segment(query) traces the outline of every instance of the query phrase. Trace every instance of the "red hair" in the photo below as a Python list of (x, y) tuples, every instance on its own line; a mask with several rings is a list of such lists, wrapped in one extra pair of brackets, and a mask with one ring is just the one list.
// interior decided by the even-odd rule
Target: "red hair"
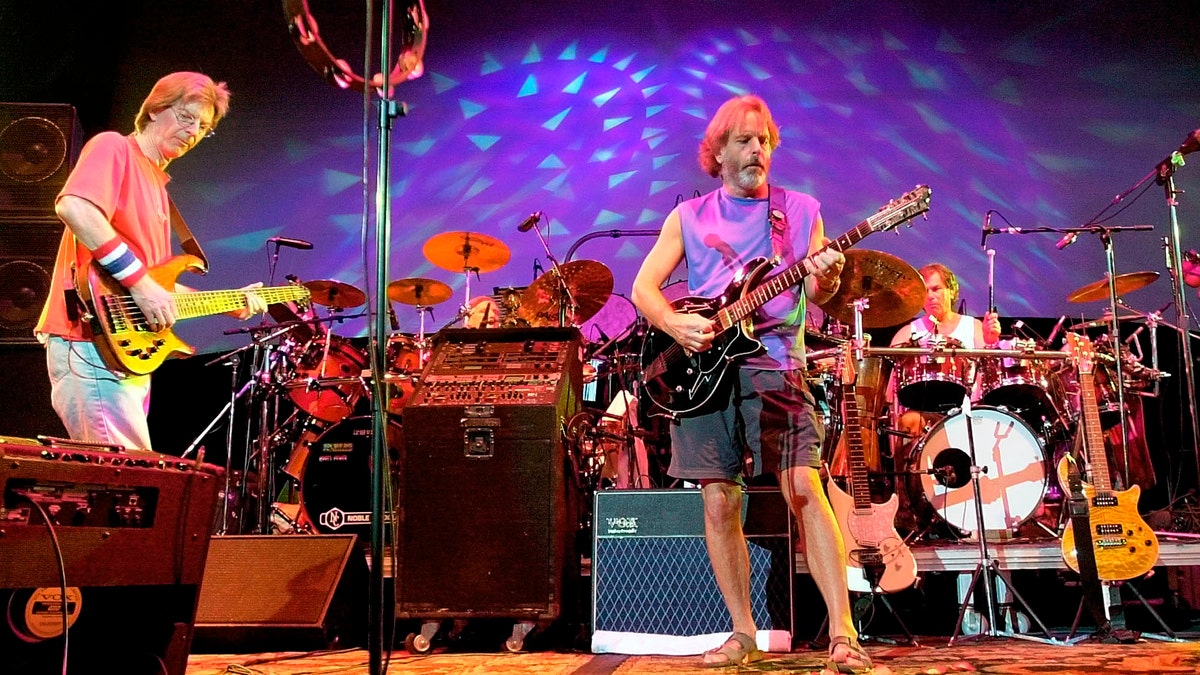
[(699, 147), (699, 162), (701, 167), (708, 175), (715, 177), (719, 176), (721, 168), (716, 156), (720, 150), (728, 141), (730, 135), (749, 112), (757, 112), (766, 126), (768, 133), (766, 145), (771, 152), (780, 145), (779, 130), (765, 101), (756, 95), (744, 95), (729, 99), (720, 106), (709, 123)]

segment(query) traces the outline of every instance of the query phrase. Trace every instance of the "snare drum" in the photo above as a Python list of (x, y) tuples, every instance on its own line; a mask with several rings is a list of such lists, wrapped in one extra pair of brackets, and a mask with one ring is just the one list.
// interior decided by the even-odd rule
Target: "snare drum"
[(313, 417), (329, 422), (337, 422), (343, 420), (353, 412), (355, 405), (366, 391), (361, 378), (367, 362), (364, 354), (344, 338), (332, 335), (323, 335), (313, 339), (292, 356), (295, 367), (295, 377), (285, 385), (289, 397), (295, 405)]
[[(935, 352), (928, 355), (898, 357), (898, 396), (900, 403), (909, 409), (930, 412), (944, 412), (963, 403), (964, 398), (971, 390), (975, 375), (973, 362), (967, 357), (953, 357)], [(937, 336), (929, 344), (929, 349), (946, 348), (962, 348), (962, 343), (955, 339)]]
[[(1031, 423), (1055, 417), (1055, 406), (1050, 397), (1049, 362), (1039, 359), (1027, 359), (986, 357), (980, 362), (980, 386), (983, 403), (989, 406), (1002, 406), (1018, 414)], [(1036, 341), (1017, 339), (1009, 341), (1000, 341), (1000, 349), (1030, 351), (1036, 348)]]
[[(971, 412), (972, 430), (977, 461), (982, 470), (980, 487), (984, 529), (994, 531), (1016, 529), (1038, 511), (1047, 489), (1047, 474), (1043, 449), (1037, 438), (1023, 420), (1005, 410), (976, 406)], [(969, 474), (970, 458), (966, 418), (962, 413), (941, 419), (918, 443), (908, 461), (910, 499), (916, 506), (960, 530), (977, 533), (981, 528), (977, 518), (973, 483), (969, 480), (957, 487), (947, 487), (957, 482), (943, 473), (936, 477), (927, 472), (943, 466)], [(959, 483), (970, 476), (957, 476)]]
[[(323, 533), (358, 533), (360, 538), (369, 537), (371, 514), (371, 486), (370, 461), (372, 446), (372, 417), (357, 415), (322, 430), (310, 429), (305, 431), (292, 454), (304, 455), (304, 466), (298, 477), (302, 521)], [(389, 454), (398, 453), (403, 441), (400, 423), (389, 421), (387, 433)]]

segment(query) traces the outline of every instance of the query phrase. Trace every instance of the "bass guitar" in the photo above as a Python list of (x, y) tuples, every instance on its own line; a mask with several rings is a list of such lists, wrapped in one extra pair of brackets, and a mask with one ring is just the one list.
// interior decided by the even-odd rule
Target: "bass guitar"
[[(94, 261), (87, 269), (86, 278), (77, 279), (77, 287), (87, 308), (87, 315), (93, 334), (92, 340), (108, 367), (137, 375), (149, 374), (159, 367), (166, 359), (176, 354), (190, 355), (195, 351), (168, 329), (156, 332), (150, 329), (146, 319), (128, 291)], [(229, 312), (247, 307), (244, 290), (172, 292), (180, 320)], [(206, 269), (199, 258), (186, 254), (173, 257), (162, 264), (148, 270), (148, 274), (164, 288), (173, 289), (179, 276), (185, 271), (203, 273)], [(306, 302), (310, 297), (310, 291), (301, 284), (253, 289), (254, 293), (270, 305), (291, 301)]]
[[(1137, 507), (1141, 488), (1135, 484), (1125, 491), (1112, 490), (1094, 384), (1094, 351), (1088, 336), (1067, 333), (1067, 349), (1078, 370), (1082, 413), (1083, 441), (1091, 482), (1084, 482), (1082, 488), (1086, 499), (1091, 541), (1078, 543), (1073, 528), (1065, 528), (1061, 543), (1064, 560), (1072, 570), (1079, 572), (1077, 543), (1093, 548), (1098, 578), (1103, 581), (1119, 581), (1141, 576), (1152, 569), (1158, 559), (1159, 545), (1156, 535), (1140, 515)], [(1059, 483), (1065, 486), (1070, 482), (1069, 458), (1063, 457), (1058, 466)]]
[(720, 296), (713, 298), (690, 296), (672, 302), (675, 312), (698, 314), (714, 321), (714, 341), (705, 352), (690, 353), (664, 332), (652, 328), (647, 332), (640, 357), (644, 390), (654, 405), (651, 414), (674, 417), (694, 413), (703, 407), (720, 387), (730, 364), (735, 360), (760, 350), (761, 342), (754, 338), (754, 313), (767, 302), (802, 281), (815, 270), (814, 257), (824, 250), (844, 251), (874, 232), (888, 231), (928, 211), (931, 194), (929, 186), (917, 186), (818, 251), (774, 274), (770, 274), (780, 262), (759, 257), (749, 262)]
[(842, 389), (844, 427), (839, 448), (846, 452), (848, 474), (846, 480), (849, 493), (842, 490), (831, 475), (826, 483), (829, 500), (845, 542), (848, 589), (854, 592), (868, 593), (878, 590), (889, 594), (912, 586), (917, 578), (917, 564), (912, 552), (896, 531), (894, 523), (898, 507), (898, 495), (893, 493), (887, 502), (880, 504), (872, 503), (862, 433), (862, 412), (857, 384), (857, 370), (851, 352), (852, 346), (848, 344), (841, 357)]

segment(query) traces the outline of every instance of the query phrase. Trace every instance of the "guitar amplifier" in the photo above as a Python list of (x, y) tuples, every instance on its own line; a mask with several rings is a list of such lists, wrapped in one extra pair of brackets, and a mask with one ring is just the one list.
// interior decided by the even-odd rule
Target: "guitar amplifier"
[[(731, 619), (715, 581), (704, 538), (703, 504), (699, 489), (668, 490), (604, 490), (595, 492), (594, 522), (592, 652), (599, 653), (696, 655), (724, 643), (732, 630)], [(746, 490), (743, 501), (743, 528), (748, 540), (751, 566), (751, 599), (759, 647), (771, 651), (790, 651), (793, 632), (792, 604), (794, 559), (790, 515), (778, 488), (751, 488)]]
[(563, 443), (562, 425), (580, 408), (581, 383), (580, 338), (576, 328), (518, 328), (442, 330), (416, 390), (403, 411), (404, 427), (420, 433), (405, 433), (397, 487), (398, 557), (396, 572), (397, 618), (462, 618), (483, 617), (546, 620), (559, 618), (579, 556), (573, 545), (578, 522), (573, 472)]
[[(221, 479), (218, 467), (145, 451), (113, 452), (73, 444), (45, 445), (23, 439), (0, 439), (0, 524), (0, 607), (5, 607), (6, 621), (0, 621), (0, 653), (4, 654), (4, 673), (62, 672), (62, 609), (65, 605), (69, 626), (69, 673), (102, 672), (184, 675), (191, 643), (196, 609)], [(65, 599), (61, 591), (60, 563), (68, 586)]]

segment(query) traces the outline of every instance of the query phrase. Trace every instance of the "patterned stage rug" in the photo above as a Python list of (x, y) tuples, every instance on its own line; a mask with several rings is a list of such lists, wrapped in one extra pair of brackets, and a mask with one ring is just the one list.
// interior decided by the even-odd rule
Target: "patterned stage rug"
[[(868, 648), (876, 662), (875, 675), (936, 675), (959, 672), (974, 672), (1013, 675), (1029, 674), (1090, 675), (1200, 673), (1200, 642), (1170, 643), (1146, 640), (1131, 644), (1106, 644), (1048, 645), (1013, 639), (991, 639), (945, 647), (945, 638), (925, 638), (921, 647), (885, 647), (872, 645)], [(790, 654), (768, 654), (764, 661), (736, 668), (708, 669), (701, 667), (698, 657), (629, 656), (547, 652), (513, 654), (441, 653), (413, 657), (401, 651), (394, 653), (387, 672), (422, 675), (497, 674), (628, 675), (690, 673), (822, 673), (825, 654), (814, 651), (800, 651)], [(368, 655), (363, 649), (322, 654), (193, 655), (186, 675), (222, 675), (228, 673), (275, 675), (368, 673)]]

